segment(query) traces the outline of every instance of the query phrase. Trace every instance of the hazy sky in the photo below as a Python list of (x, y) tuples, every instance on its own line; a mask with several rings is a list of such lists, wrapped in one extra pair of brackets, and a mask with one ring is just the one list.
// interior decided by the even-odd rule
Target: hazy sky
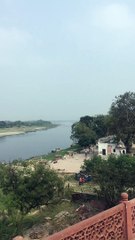
[(106, 114), (115, 96), (122, 94), (127, 91), (135, 91), (135, 0), (129, 0), (75, 0), (0, 0), (0, 103), (0, 120), (32, 120), (36, 119), (53, 120), (63, 120), (68, 119), (78, 120), (82, 116), (87, 115)]

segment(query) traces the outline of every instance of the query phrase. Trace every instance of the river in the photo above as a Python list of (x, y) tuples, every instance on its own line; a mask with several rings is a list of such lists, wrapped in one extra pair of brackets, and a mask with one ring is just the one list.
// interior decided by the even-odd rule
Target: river
[(21, 135), (17, 135), (4, 137), (0, 138), (0, 162), (10, 162), (16, 159), (22, 159), (22, 160), (30, 158), (34, 156), (37, 156), (49, 153), (52, 149), (59, 148), (65, 148), (69, 147), (72, 143), (72, 140), (70, 139), (71, 131), (71, 126), (74, 122), (56, 122), (62, 125), (60, 125), (60, 126), (46, 130), (28, 133)]

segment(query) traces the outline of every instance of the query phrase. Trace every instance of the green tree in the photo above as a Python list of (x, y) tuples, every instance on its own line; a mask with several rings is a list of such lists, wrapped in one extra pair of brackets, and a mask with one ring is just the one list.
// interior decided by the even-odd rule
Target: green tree
[(77, 141), (78, 144), (83, 147), (89, 146), (89, 145), (97, 143), (96, 142), (96, 135), (94, 131), (87, 126), (86, 125), (85, 123), (79, 122), (72, 125), (72, 133), (71, 138), (76, 141)]
[(75, 141), (81, 146), (88, 146), (92, 144), (95, 144), (98, 138), (103, 137), (107, 134), (108, 129), (107, 122), (107, 116), (101, 115), (99, 115), (94, 117), (88, 116), (81, 117), (79, 122), (73, 124), (72, 127), (72, 133), (71, 138)]
[(63, 193), (64, 189), (64, 184), (61, 178), (59, 178), (57, 174), (52, 170), (39, 165), (36, 166), (34, 171), (24, 172), (23, 173), (15, 168), (11, 165), (7, 166), (5, 171), (4, 178), (1, 182), (1, 186), (4, 194), (8, 196), (9, 194), (13, 201), (16, 208), (18, 208), (22, 213), (26, 213), (30, 211), (32, 208), (36, 208), (40, 206), (48, 203), (48, 202), (56, 197), (58, 197)]
[(85, 161), (83, 168), (88, 173), (92, 175), (94, 180), (97, 184), (98, 187), (97, 190), (98, 195), (103, 198), (106, 202), (108, 207), (111, 207), (118, 203), (121, 192), (128, 192), (131, 198), (135, 197), (135, 157), (133, 157), (126, 155), (122, 155), (118, 157), (112, 156), (109, 157), (108, 160), (104, 160), (100, 157), (94, 157), (93, 159)]
[(96, 115), (98, 116), (94, 117), (93, 129), (95, 132), (97, 136), (97, 139), (105, 136), (108, 134), (108, 115)]
[(115, 100), (112, 104), (109, 112), (110, 116), (110, 132), (116, 135), (119, 141), (120, 139), (124, 142), (125, 146), (126, 144), (127, 152), (130, 152), (130, 149), (133, 141), (135, 141), (135, 93), (133, 92), (127, 92), (122, 95), (119, 95), (119, 96), (115, 98)]

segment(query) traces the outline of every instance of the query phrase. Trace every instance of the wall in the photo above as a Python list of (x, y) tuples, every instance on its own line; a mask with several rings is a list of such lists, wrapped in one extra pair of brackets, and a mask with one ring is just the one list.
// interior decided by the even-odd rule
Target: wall
[[(128, 201), (128, 196), (125, 192), (121, 194), (121, 199), (120, 204), (112, 208), (85, 220), (78, 223), (59, 232), (52, 235), (47, 238), (43, 236), (42, 240), (131, 240), (135, 239), (135, 199)], [(18, 237), (14, 238), (14, 240), (23, 240), (23, 238), (18, 236)]]
[(42, 240), (89, 240), (132, 240), (135, 236), (135, 199), (128, 201), (128, 196), (126, 193), (122, 193), (124, 194), (121, 194), (121, 201), (119, 205), (94, 216), (90, 218), (72, 226), (60, 232), (56, 233), (51, 236), (47, 238), (42, 238)]
[(98, 154), (102, 155), (102, 149), (105, 149), (106, 151), (106, 155), (113, 153), (114, 153), (113, 150), (114, 149), (116, 148), (116, 144), (112, 144), (108, 143), (110, 144), (106, 143), (100, 143), (99, 141), (98, 146)]

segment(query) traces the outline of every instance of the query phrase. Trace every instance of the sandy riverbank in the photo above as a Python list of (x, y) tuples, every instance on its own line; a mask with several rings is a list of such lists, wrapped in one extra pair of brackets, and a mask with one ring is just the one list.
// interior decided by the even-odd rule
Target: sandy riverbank
[(75, 154), (73, 157), (68, 155), (67, 155), (62, 159), (60, 159), (56, 160), (58, 161), (50, 162), (50, 166), (51, 168), (56, 170), (60, 172), (71, 173), (75, 173), (80, 171), (85, 159), (86, 159), (85, 154)]
[(3, 137), (10, 136), (23, 134), (31, 132), (42, 131), (40, 130), (45, 130), (48, 128), (44, 127), (34, 127), (36, 128), (32, 127), (27, 127), (23, 128), (18, 128), (20, 129), (14, 128), (9, 128), (8, 131), (4, 130), (3, 129), (0, 133), (0, 137)]
[(15, 135), (24, 134), (26, 132), (2, 132), (4, 133), (0, 133), (0, 137), (11, 136)]

